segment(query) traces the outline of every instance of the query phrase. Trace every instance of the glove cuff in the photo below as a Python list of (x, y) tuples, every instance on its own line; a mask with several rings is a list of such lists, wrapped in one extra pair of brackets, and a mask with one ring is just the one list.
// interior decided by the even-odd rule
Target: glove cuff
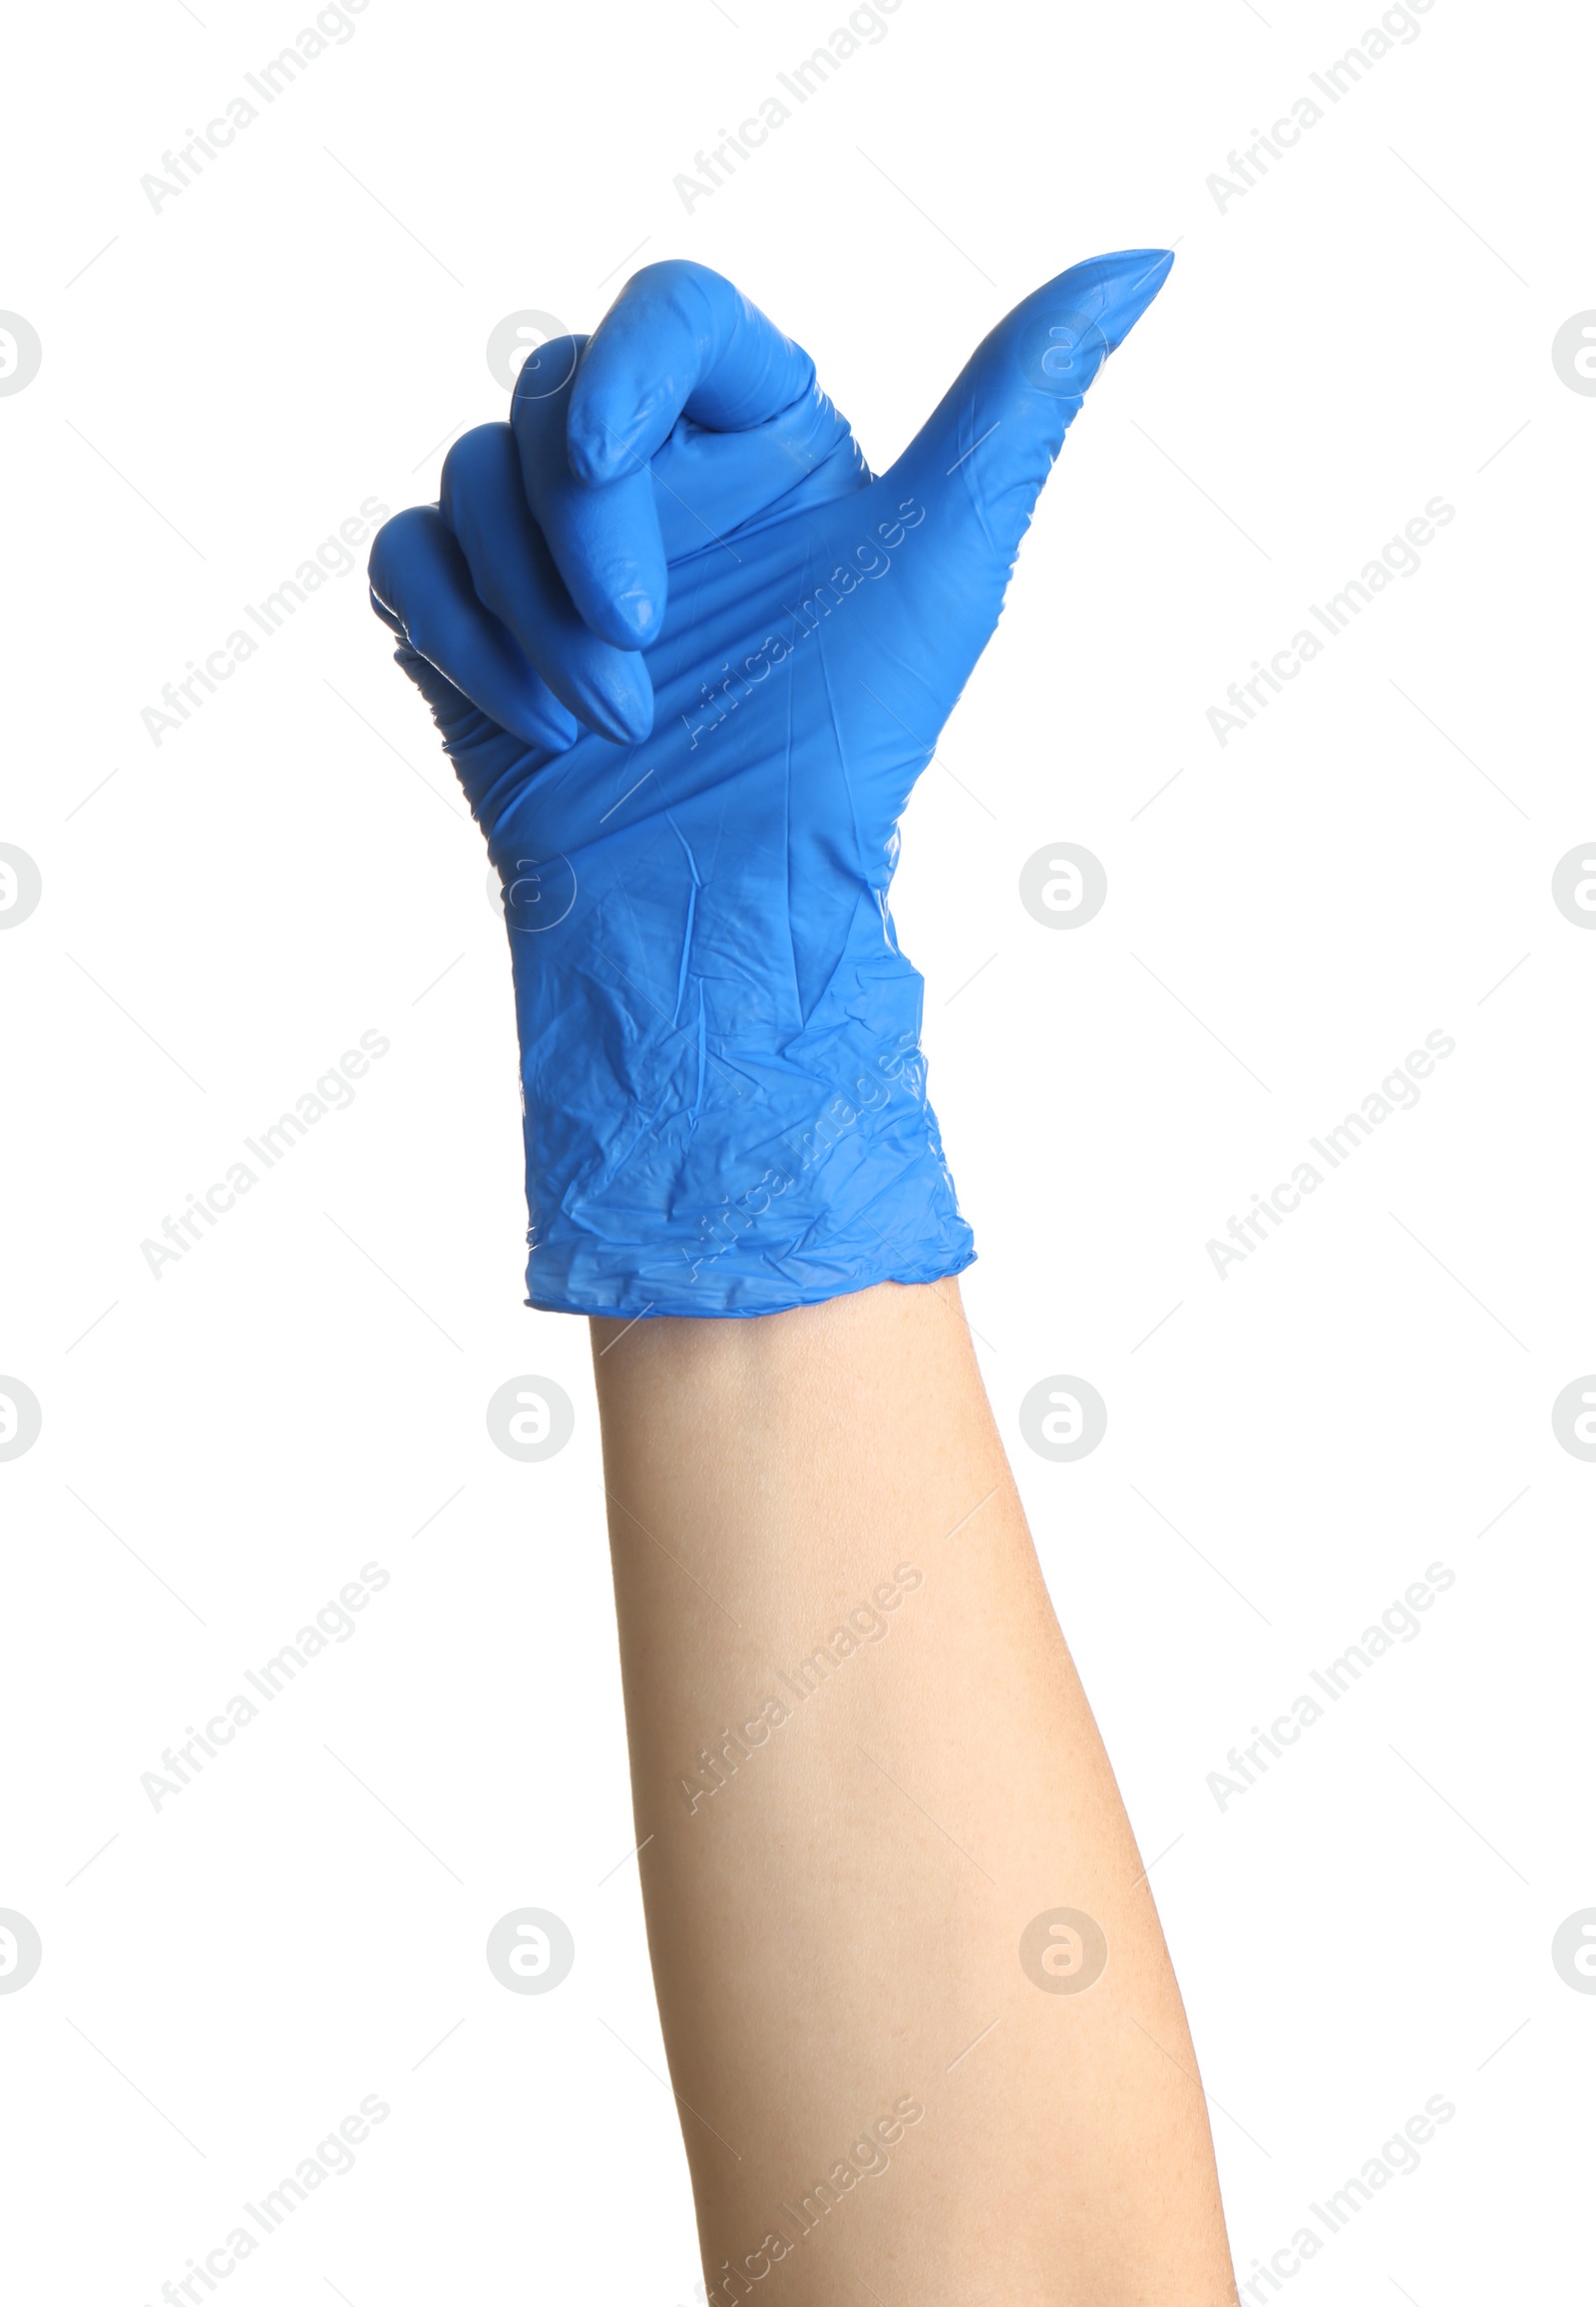
[(822, 1065), (790, 1048), (775, 1059), (732, 1058), (704, 1067), (699, 1104), (649, 1116), (635, 1109), (599, 1127), (542, 1105), (532, 1068), (524, 1061), (530, 1226), (527, 1303), (535, 1309), (600, 1316), (746, 1318), (817, 1303), (886, 1282), (925, 1283), (957, 1274), (976, 1256), (927, 1097), (916, 1022), (882, 1052), (830, 1045)]

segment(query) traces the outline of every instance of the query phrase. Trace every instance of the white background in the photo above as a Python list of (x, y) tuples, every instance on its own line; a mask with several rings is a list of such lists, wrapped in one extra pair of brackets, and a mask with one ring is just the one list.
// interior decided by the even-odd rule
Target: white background
[[(1554, 864), (1593, 835), (1588, 701), (1592, 401), (1553, 371), (1553, 334), (1596, 299), (1589, 243), (1590, 27), (1572, 11), (1443, 0), (1261, 181), (1221, 209), (1205, 181), (1379, 18), (1346, 0), (1061, 9), (917, 0), (689, 215), (671, 180), (846, 17), (840, 5), (698, 0), (558, 12), (380, 0), (193, 186), (154, 211), (139, 182), (311, 18), (285, 0), (36, 10), (12, 25), (1, 301), (40, 333), (40, 374), (0, 404), (8, 676), (0, 836), (37, 860), (44, 899), (0, 944), (9, 1122), (0, 1365), (41, 1400), (42, 1437), (1, 1469), (7, 1810), (0, 1897), (41, 1932), (40, 1974), (1, 2006), (0, 2137), (18, 2299), (151, 2303), (371, 2092), (392, 2115), (235, 2276), (239, 2301), (689, 2300), (697, 2270), (684, 2166), (651, 2004), (635, 1872), (585, 1324), (528, 1313), (511, 982), (479, 838), (354, 572), (333, 579), (159, 748), (139, 716), (362, 504), (430, 498), (446, 438), (504, 408), (483, 349), (496, 321), (526, 306), (590, 329), (635, 261), (684, 253), (724, 269), (804, 344), (880, 470), (1007, 305), (1075, 258), (1120, 245), (1176, 245), (1170, 284), (1090, 395), (1023, 549), (1008, 611), (945, 738), (907, 821), (897, 917), (926, 979), (931, 1088), (982, 1256), (965, 1289), (1044, 1564), (1148, 1856), (1205, 2069), (1239, 2270), (1270, 2254), (1435, 2093), (1456, 2116), (1286, 2289), (1318, 2304), (1585, 2296), (1595, 2004), (1553, 1970), (1552, 1931), (1596, 1896), (1588, 1811), (1593, 1466), (1558, 1446), (1550, 1403), (1596, 1362), (1589, 1182), (1595, 943), (1551, 904)], [(358, 1092), (158, 1281), (139, 1247), (370, 1027), (393, 1044)], [(357, 1626), (158, 1814), (139, 1781), (369, 1560), (391, 1574)], [(1268, 1776), (1220, 1810), (1206, 1777), (1437, 1559), (1456, 1584)], [(1204, 715), (1438, 494), (1457, 517), (1300, 679), (1221, 749)], [(1220, 1279), (1204, 1247), (1437, 1027), (1456, 1052), (1266, 1244)], [(1020, 1396), (1054, 1372), (1087, 1376), (1108, 1402), (1107, 1438), (1079, 1464), (1044, 1463), (1018, 1436)], [(577, 1968), (552, 1996), (509, 1996), (483, 1960), (489, 1926), (527, 1904), (568, 1919)], [(520, 1372), (556, 1377), (578, 1405), (571, 1446), (531, 1467), (492, 1447), (485, 1401)], [(1103, 860), (1110, 897), (1092, 925), (1058, 936), (1020, 909), (1020, 866), (1062, 839)]]

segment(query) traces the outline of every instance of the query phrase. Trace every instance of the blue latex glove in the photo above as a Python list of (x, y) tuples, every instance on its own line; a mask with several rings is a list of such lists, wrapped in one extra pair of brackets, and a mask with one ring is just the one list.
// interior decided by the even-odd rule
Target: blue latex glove
[(1036, 291), (996, 327), (891, 472), (875, 479), (804, 354), (715, 272), (666, 261), (633, 276), (594, 335), (546, 344), (523, 367), (508, 424), (478, 427), (449, 452), (438, 506), (402, 512), (377, 535), (370, 566), (374, 607), (400, 638), (397, 660), (425, 693), (506, 888), (523, 1068), (533, 1307), (602, 1315), (745, 1316), (960, 1272), (974, 1256), (928, 1101), (919, 1042), (923, 980), (898, 950), (888, 903), (905, 803), (995, 625), (1033, 502), (1091, 379), (1158, 291), (1173, 258), (1144, 249), (1083, 262)]

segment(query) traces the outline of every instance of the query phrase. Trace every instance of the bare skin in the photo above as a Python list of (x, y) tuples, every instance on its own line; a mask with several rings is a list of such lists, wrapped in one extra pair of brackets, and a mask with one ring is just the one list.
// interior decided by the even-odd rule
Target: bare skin
[[(956, 1282), (890, 1286), (753, 1321), (593, 1322), (598, 1393), (642, 1884), (663, 2031), (690, 2163), (709, 2298), (779, 2307), (837, 2307), (874, 2296), (888, 2307), (1234, 2307), (1236, 2296), (1197, 2062), (1149, 1887), (1104, 1749), (1055, 1619), (970, 1343)], [(1095, 1942), (1074, 1924), (1039, 1923), (1020, 1961), (1026, 1926), (1060, 1908), (1090, 1917), (1106, 1937), (1107, 1965), (1085, 1989)]]

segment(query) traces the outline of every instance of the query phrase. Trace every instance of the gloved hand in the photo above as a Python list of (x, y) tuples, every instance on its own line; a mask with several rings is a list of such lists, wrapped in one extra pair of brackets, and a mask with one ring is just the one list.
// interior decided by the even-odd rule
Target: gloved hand
[(405, 511), (380, 530), (369, 561), (374, 608), (400, 638), (397, 659), (425, 694), (506, 888), (523, 1070), (533, 1307), (602, 1315), (747, 1316), (819, 1301), (888, 1280), (924, 1282), (960, 1272), (974, 1256), (924, 1087), (920, 976), (899, 952), (888, 906), (903, 807), (995, 625), (1033, 502), (1091, 379), (1161, 286), (1173, 257), (1140, 249), (1078, 264), (1031, 295), (995, 328), (890, 473), (875, 479), (804, 354), (717, 274), (687, 261), (658, 262), (632, 277), (594, 335), (547, 343), (522, 368), (509, 423), (476, 428), (448, 453), (438, 506)]

